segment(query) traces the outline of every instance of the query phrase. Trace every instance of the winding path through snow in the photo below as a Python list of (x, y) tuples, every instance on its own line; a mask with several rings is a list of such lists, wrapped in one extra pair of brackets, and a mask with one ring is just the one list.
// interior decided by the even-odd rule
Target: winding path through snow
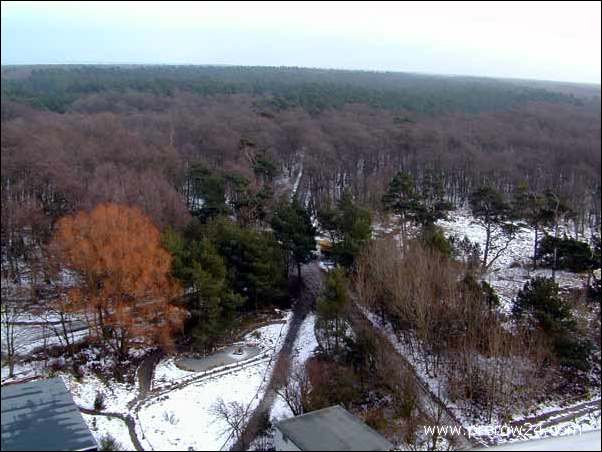
[[(283, 368), (290, 369), (292, 351), (301, 326), (314, 303), (320, 291), (322, 282), (322, 273), (317, 263), (313, 262), (302, 267), (303, 286), (294, 306), (293, 318), (282, 347), (278, 356), (275, 368), (281, 369)], [(280, 376), (273, 372), (264, 395), (251, 416), (240, 438), (233, 445), (230, 450), (235, 451), (244, 451), (250, 445), (257, 435), (264, 417), (269, 415), (276, 396), (276, 390)]]

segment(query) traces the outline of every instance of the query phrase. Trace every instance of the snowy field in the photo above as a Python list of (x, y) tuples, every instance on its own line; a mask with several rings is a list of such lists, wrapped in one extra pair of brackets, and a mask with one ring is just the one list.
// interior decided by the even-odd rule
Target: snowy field
[[(297, 369), (302, 368), (310, 357), (312, 357), (314, 352), (318, 346), (318, 343), (315, 334), (315, 326), (316, 316), (312, 313), (307, 316), (300, 328), (297, 338), (293, 347), (294, 353), (291, 360), (291, 369)], [(288, 418), (294, 415), (284, 400), (278, 395), (277, 395), (272, 406), (270, 416), (273, 424), (280, 420)]]
[[(265, 349), (270, 351), (269, 357), (246, 365), (239, 363), (238, 368), (213, 369), (211, 374), (203, 378), (203, 373), (198, 380), (175, 389), (145, 402), (137, 413), (139, 433), (143, 445), (156, 450), (222, 450), (232, 442), (226, 422), (215, 415), (213, 409), (217, 400), (222, 399), (225, 403), (236, 402), (240, 404), (250, 413), (261, 399), (271, 375), (275, 357), (282, 345), (289, 327), (288, 323), (268, 325), (258, 329), (259, 337), (254, 333), (250, 333), (245, 339), (254, 339)], [(163, 382), (180, 378), (190, 378), (187, 372), (183, 374), (173, 363), (164, 363), (158, 376)]]
[(94, 409), (94, 401), (98, 392), (104, 395), (104, 412), (127, 414), (129, 410), (128, 405), (135, 398), (138, 393), (137, 378), (135, 384), (118, 383), (114, 381), (107, 383), (102, 382), (98, 377), (92, 374), (85, 375), (79, 383), (71, 374), (61, 373), (61, 377), (77, 405), (83, 408)]
[[(552, 271), (544, 268), (532, 269), (532, 261), (535, 233), (532, 228), (521, 227), (515, 237), (506, 250), (495, 261), (491, 267), (483, 276), (483, 280), (489, 283), (494, 288), (500, 299), (500, 308), (502, 312), (509, 313), (512, 305), (512, 301), (528, 280), (536, 276), (542, 276), (551, 277)], [(469, 209), (463, 208), (450, 213), (448, 220), (441, 220), (436, 224), (441, 227), (447, 236), (454, 236), (460, 239), (466, 237), (472, 242), (480, 243), (482, 251), (485, 241), (485, 232), (484, 228), (475, 223)], [(587, 275), (561, 271), (556, 271), (556, 280), (561, 290), (585, 287), (587, 280)], [(571, 237), (571, 230), (563, 226), (560, 230), (560, 235), (565, 232)], [(592, 236), (588, 231), (584, 237), (580, 236), (579, 240), (584, 240)], [(539, 241), (544, 236), (540, 230)]]
[(260, 353), (257, 355), (232, 364), (213, 368), (205, 372), (196, 372), (180, 368), (175, 364), (179, 357), (169, 357), (159, 362), (155, 369), (152, 382), (152, 390), (159, 389), (177, 385), (196, 379), (205, 375), (212, 375), (226, 369), (234, 369), (260, 361), (264, 361), (272, 355), (275, 348), (284, 338), (288, 329), (288, 324), (292, 318), (292, 311), (285, 312), (280, 324), (276, 323), (258, 329), (246, 335), (241, 342), (238, 342), (232, 345), (241, 345), (248, 344), (259, 347)]
[(601, 438), (601, 433), (599, 429), (596, 431), (580, 434), (572, 434), (550, 438), (540, 439), (528, 441), (523, 441), (485, 449), (476, 449), (479, 450), (505, 451), (591, 451), (600, 450)]
[[(259, 355), (204, 372), (190, 372), (179, 369), (172, 358), (162, 361), (157, 367), (149, 396), (139, 406), (135, 405), (139, 391), (137, 377), (133, 384), (119, 383), (111, 379), (104, 381), (92, 372), (89, 366), (96, 365), (102, 368), (108, 368), (112, 365), (111, 356), (105, 356), (97, 350), (85, 349), (87, 364), (81, 367), (83, 375), (78, 381), (71, 373), (61, 371), (54, 373), (44, 367), (43, 362), (17, 363), (15, 380), (32, 377), (45, 377), (53, 374), (61, 377), (77, 405), (87, 409), (94, 409), (94, 401), (98, 394), (102, 394), (104, 399), (103, 413), (111, 414), (132, 415), (137, 422), (137, 433), (142, 444), (149, 449), (186, 450), (190, 447), (200, 450), (214, 450), (229, 442), (225, 423), (216, 418), (212, 410), (217, 399), (221, 398), (226, 402), (238, 402), (251, 411), (262, 397), (272, 372), (273, 362), (284, 341), (292, 316), (292, 312), (283, 312), (282, 320), (255, 330), (245, 336), (240, 344), (251, 344), (261, 351)], [(97, 441), (109, 433), (127, 450), (134, 450), (127, 427), (121, 419), (114, 417), (84, 415)], [(8, 368), (2, 367), (3, 380), (7, 377)], [(145, 350), (135, 350), (133, 356), (137, 356)], [(31, 316), (28, 323), (38, 321)], [(48, 362), (61, 362), (60, 358)]]
[(220, 450), (230, 442), (228, 425), (212, 413), (212, 408), (218, 399), (223, 399), (226, 403), (237, 402), (248, 408), (250, 413), (261, 398), (266, 381), (269, 377), (268, 364), (262, 363), (253, 366), (191, 384), (181, 389), (175, 390), (144, 405), (138, 413), (139, 424), (146, 443), (156, 450), (186, 450), (191, 447), (197, 450)]
[(128, 429), (124, 421), (116, 417), (98, 416), (83, 414), (82, 415), (98, 444), (100, 444), (101, 439), (109, 435), (115, 439), (120, 447), (119, 450), (126, 451), (134, 451), (136, 450), (131, 440)]

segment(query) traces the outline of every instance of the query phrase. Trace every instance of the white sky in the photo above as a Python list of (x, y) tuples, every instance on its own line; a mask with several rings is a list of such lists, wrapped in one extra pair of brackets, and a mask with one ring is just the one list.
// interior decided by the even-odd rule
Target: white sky
[(402, 71), (493, 76), (601, 83), (601, 16), (600, 1), (592, 2), (261, 2), (28, 2), (2, 2), (1, 64), (66, 63), (168, 63), (295, 66)]

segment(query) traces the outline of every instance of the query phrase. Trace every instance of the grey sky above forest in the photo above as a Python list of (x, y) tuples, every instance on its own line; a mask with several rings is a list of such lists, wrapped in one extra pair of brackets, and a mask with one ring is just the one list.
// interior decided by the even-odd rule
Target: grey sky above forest
[(106, 63), (265, 65), (403, 71), (600, 83), (601, 71), (601, 2), (315, 2), (85, 2), (3, 2), (1, 14), (1, 64)]

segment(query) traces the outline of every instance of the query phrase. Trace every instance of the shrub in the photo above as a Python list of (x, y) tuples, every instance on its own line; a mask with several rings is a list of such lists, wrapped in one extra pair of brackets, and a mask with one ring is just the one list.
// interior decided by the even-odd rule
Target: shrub
[(94, 409), (97, 411), (102, 411), (105, 407), (105, 395), (101, 391), (97, 391), (96, 394), (94, 401)]
[(555, 338), (554, 345), (554, 350), (559, 360), (559, 365), (569, 368), (584, 371), (588, 371), (590, 367), (589, 358), (593, 348), (593, 344), (588, 339), (577, 337), (573, 335), (563, 335)]
[(512, 309), (514, 316), (518, 318), (523, 317), (528, 317), (529, 321), (547, 333), (551, 333), (565, 329), (570, 329), (575, 325), (568, 304), (560, 297), (558, 284), (552, 278), (536, 277), (525, 284), (518, 294)]
[(437, 251), (444, 255), (444, 256), (451, 257), (455, 251), (451, 241), (446, 238), (442, 228), (434, 225), (428, 225), (423, 228), (420, 234), (419, 240), (420, 240), (423, 246), (429, 249)]
[(527, 318), (529, 323), (533, 326), (540, 329), (551, 339), (554, 353), (558, 359), (561, 366), (586, 371), (590, 368), (589, 357), (593, 347), (589, 340), (579, 337), (573, 317), (568, 303), (561, 298), (558, 293), (558, 285), (550, 278), (538, 277), (526, 283), (524, 287), (519, 293), (513, 308), (513, 314), (519, 318)]
[(482, 280), (481, 285), (485, 300), (489, 307), (495, 307), (499, 306), (500, 302), (499, 298), (494, 289), (486, 282)]
[(365, 423), (369, 426), (375, 430), (383, 432), (387, 428), (388, 424), (387, 420), (384, 415), (383, 408), (374, 408), (376, 409), (369, 410), (366, 414), (365, 419)]
[(359, 397), (359, 391), (357, 387), (358, 378), (352, 369), (335, 363), (319, 360), (309, 360), (307, 367), (308, 373), (311, 384), (312, 390), (309, 396), (307, 411), (313, 411), (333, 405), (340, 404), (349, 409), (351, 403)]
[(554, 249), (557, 249), (556, 268), (559, 269), (568, 270), (574, 272), (583, 272), (592, 268), (596, 263), (591, 248), (586, 242), (582, 242), (565, 236), (561, 238), (557, 238), (547, 235), (540, 241), (537, 256), (543, 266), (552, 267), (554, 264)]
[(466, 263), (470, 266), (475, 267), (479, 266), (481, 252), (481, 248), (479, 242), (473, 242), (466, 236), (461, 239), (457, 236), (450, 236), (449, 241), (452, 246), (454, 256)]
[(117, 451), (124, 450), (123, 446), (110, 434), (107, 434), (100, 439), (99, 450), (104, 451)]

